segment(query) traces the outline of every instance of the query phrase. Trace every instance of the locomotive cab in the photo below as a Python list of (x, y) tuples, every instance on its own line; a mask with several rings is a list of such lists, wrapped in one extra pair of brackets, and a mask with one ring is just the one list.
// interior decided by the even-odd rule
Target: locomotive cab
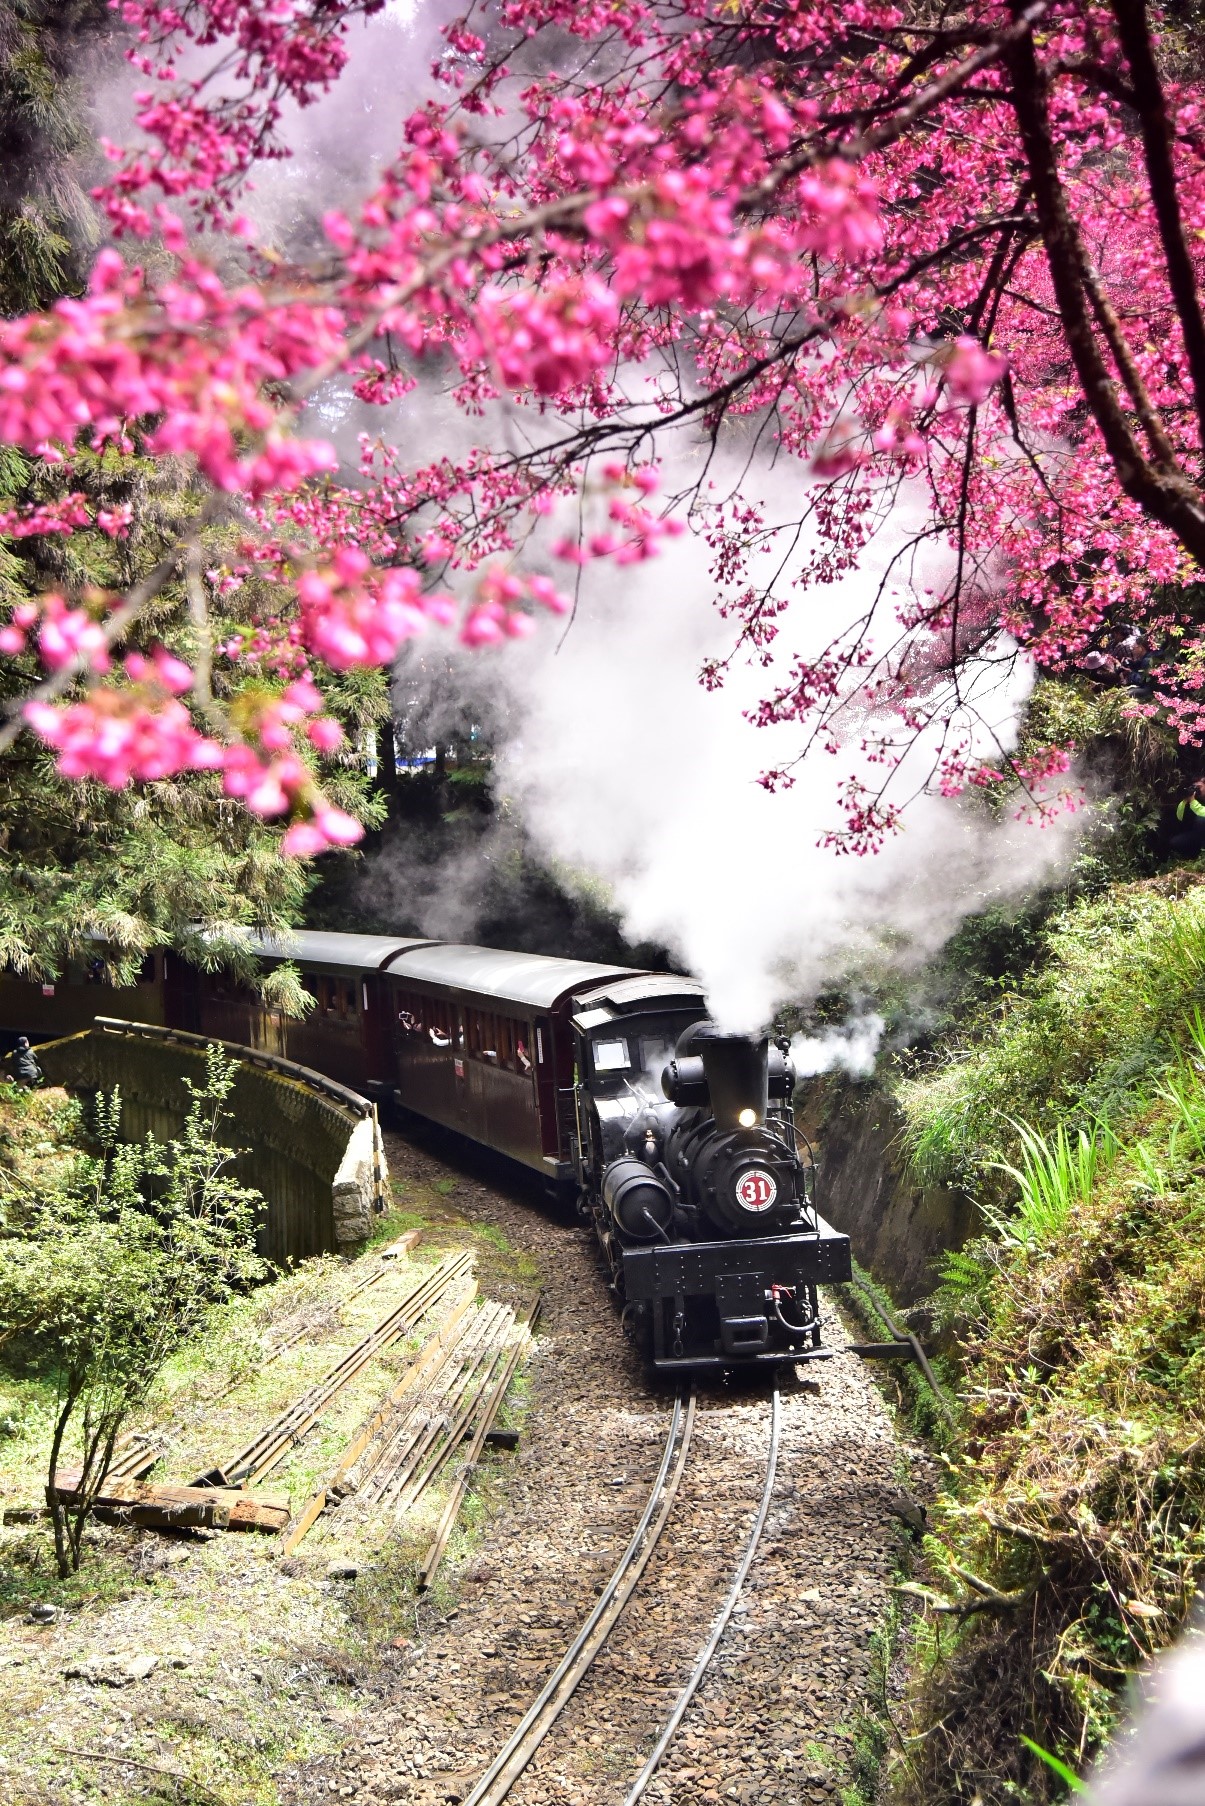
[(822, 1356), (817, 1286), (850, 1278), (849, 1242), (817, 1215), (813, 1200), (814, 1166), (800, 1156), (791, 1107), (793, 1076), (784, 1048), (760, 1039), (725, 1034), (695, 1008), (689, 1020), (595, 1007), (574, 1015), (578, 1044), (576, 1159), (583, 1209), (592, 1217), (630, 1326), (649, 1344), (657, 1367), (732, 1367)]

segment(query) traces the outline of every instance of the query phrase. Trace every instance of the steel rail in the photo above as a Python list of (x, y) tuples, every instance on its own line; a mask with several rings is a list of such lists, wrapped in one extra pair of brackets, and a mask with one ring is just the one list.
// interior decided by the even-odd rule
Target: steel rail
[(890, 1332), (897, 1343), (910, 1349), (913, 1357), (921, 1369), (933, 1393), (939, 1408), (949, 1424), (954, 1424), (955, 1416), (944, 1391), (934, 1373), (924, 1350), (915, 1334), (909, 1330), (900, 1328), (879, 1301), (870, 1285), (855, 1272), (849, 1283), (861, 1291), (874, 1311)]
[[(676, 1400), (658, 1471), (642, 1515), (624, 1552), (585, 1623), (502, 1750), (465, 1798), (464, 1806), (498, 1806), (528, 1764), (599, 1651), (623, 1609), (663, 1529), (679, 1485), (693, 1430), (696, 1402), (693, 1390), (684, 1415), (681, 1395)], [(678, 1461), (667, 1482), (676, 1444)], [(661, 1510), (652, 1524), (660, 1500)]]
[(689, 1706), (713, 1657), (737, 1603), (760, 1542), (769, 1511), (776, 1475), (780, 1440), (781, 1408), (779, 1391), (775, 1389), (772, 1396), (771, 1434), (765, 1481), (758, 1511), (729, 1592), (715, 1620), (709, 1638), (697, 1658), (693, 1669), (678, 1698), (650, 1756), (625, 1798), (624, 1806), (636, 1806), (653, 1777)]

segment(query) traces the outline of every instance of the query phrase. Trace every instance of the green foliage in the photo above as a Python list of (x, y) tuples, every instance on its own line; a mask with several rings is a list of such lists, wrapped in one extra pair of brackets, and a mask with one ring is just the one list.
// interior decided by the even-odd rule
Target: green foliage
[(236, 1067), (211, 1047), (203, 1085), (185, 1081), (192, 1101), (180, 1136), (167, 1143), (122, 1144), (120, 1095), (116, 1092), (97, 1103), (94, 1152), (81, 1148), (40, 1187), (11, 1198), (0, 1244), (0, 1342), (10, 1363), (51, 1371), (56, 1387), (56, 1413), (49, 1468), (51, 1490), (69, 1432), (79, 1443), (80, 1474), (74, 1506), (66, 1508), (51, 1494), (57, 1558), (61, 1575), (78, 1568), (84, 1528), (123, 1425), (143, 1400), (173, 1349), (200, 1327), (212, 1307), (261, 1276), (264, 1268), (253, 1247), (261, 1194), (236, 1183), (229, 1170), (234, 1155), (219, 1139)]
[(1016, 1181), (1019, 1196), (1009, 1217), (989, 1207), (984, 1214), (989, 1225), (1006, 1245), (1016, 1243), (1029, 1249), (1050, 1248), (1067, 1230), (1078, 1211), (1088, 1205), (1098, 1172), (1116, 1152), (1117, 1144), (1111, 1130), (1103, 1122), (1072, 1132), (1060, 1121), (1049, 1140), (1024, 1123), (1011, 1124), (1020, 1138), (1023, 1164), (1020, 1168), (1003, 1162), (1002, 1169)]
[(1061, 1758), (1046, 1750), (1030, 1737), (1023, 1735), (1020, 1741), (1064, 1782), (1071, 1793), (1082, 1793), (1086, 1791), (1086, 1785), (1078, 1775)]
[(316, 1006), (317, 998), (303, 986), (300, 969), (292, 961), (284, 961), (259, 977), (258, 990), (265, 1006), (293, 1019), (304, 1019)]
[(999, 1176), (1022, 1157), (1021, 1122), (1043, 1134), (1063, 1120), (1073, 1132), (1104, 1120), (1120, 1130), (1142, 1108), (1174, 1048), (1189, 1039), (1192, 1007), (1205, 998), (1205, 888), (1182, 875), (1174, 879), (1138, 882), (1071, 903), (1056, 914), (1040, 935), (1040, 963), (1004, 996), (979, 1005), (941, 1066), (901, 1082), (897, 1093), (906, 1118), (905, 1149), (922, 1182), (959, 1184), (990, 1200), (1008, 1191)]
[(1063, 910), (1044, 934), (1043, 959), (1001, 1005), (985, 1006), (948, 1065), (902, 1086), (913, 1165), (975, 1188), (989, 1233), (947, 1256), (933, 1314), (960, 1354), (962, 1412), (929, 1553), (944, 1590), (929, 1593), (934, 1639), (916, 1713), (924, 1737), (914, 1745), (912, 1791), (928, 1805), (961, 1797), (958, 1776), (973, 1773), (983, 1801), (1052, 1797), (1112, 1730), (1129, 1673), (1177, 1633), (1205, 1576), (1205, 1131), (1205, 891), (1193, 883), (1131, 885)]
[(86, 103), (75, 74), (89, 39), (96, 40), (109, 21), (103, 0), (0, 0), (0, 259), (0, 313), (17, 313), (44, 307), (81, 284), (81, 256), (98, 243), (98, 226), (87, 192), (97, 153), (84, 121)]

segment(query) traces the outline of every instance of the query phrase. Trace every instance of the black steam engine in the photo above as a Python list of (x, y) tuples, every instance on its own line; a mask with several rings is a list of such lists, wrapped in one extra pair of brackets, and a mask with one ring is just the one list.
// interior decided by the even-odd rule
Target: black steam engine
[(629, 1325), (660, 1368), (722, 1367), (823, 1357), (817, 1286), (850, 1279), (849, 1239), (831, 1228), (814, 1210), (814, 1162), (801, 1158), (790, 1104), (794, 1078), (785, 1045), (724, 1034), (709, 1020), (694, 1021), (672, 1042), (665, 1041), (663, 1024), (635, 1017), (595, 1021), (579, 1016), (578, 1149), (582, 1204), (592, 1217)]

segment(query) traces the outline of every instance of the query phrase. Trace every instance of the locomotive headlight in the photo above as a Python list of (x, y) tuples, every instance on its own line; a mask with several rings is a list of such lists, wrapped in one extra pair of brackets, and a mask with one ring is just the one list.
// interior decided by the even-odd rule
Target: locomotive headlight
[(756, 1125), (757, 1121), (757, 1112), (751, 1108), (745, 1108), (740, 1111), (738, 1115), (738, 1122), (741, 1127), (750, 1128)]

